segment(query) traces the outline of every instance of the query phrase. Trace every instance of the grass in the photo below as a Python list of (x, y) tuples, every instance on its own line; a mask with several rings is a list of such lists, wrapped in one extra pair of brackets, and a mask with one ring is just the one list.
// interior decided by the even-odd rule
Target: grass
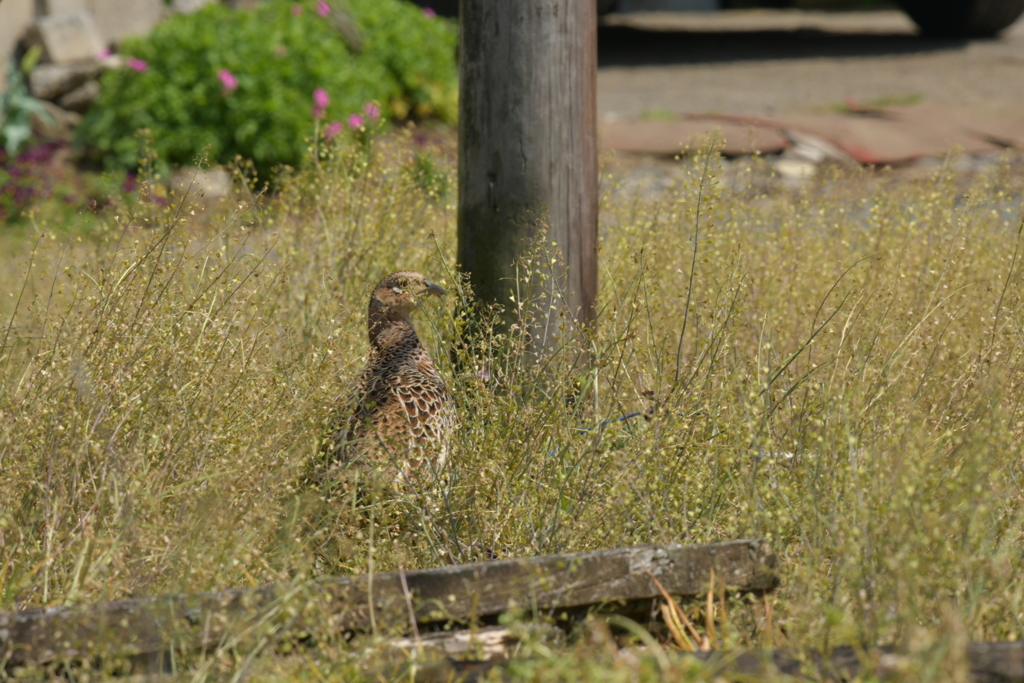
[[(746, 537), (766, 538), (779, 555), (782, 583), (770, 627), (761, 606), (731, 608), (733, 622), (718, 624), (720, 644), (825, 649), (841, 644), (894, 643), (915, 655), (904, 680), (962, 675), (966, 666), (950, 643), (1016, 638), (1024, 625), (1021, 537), (1024, 326), (1019, 172), (1008, 162), (969, 179), (947, 168), (921, 180), (902, 180), (883, 172), (836, 171), (795, 190), (765, 188), (762, 162), (741, 162), (725, 175), (719, 160), (689, 159), (686, 178), (658, 195), (631, 193), (611, 170), (602, 178), (600, 323), (594, 336), (570, 335), (541, 364), (524, 352), (522, 334), (487, 328), (468, 345), (457, 343), (471, 299), (454, 271), (454, 195), (444, 155), (425, 157), (402, 142), (359, 149), (336, 147), (282, 181), (275, 196), (260, 196), (239, 171), (235, 198), (227, 207), (206, 212), (174, 196), (166, 206), (143, 200), (112, 204), (85, 234), (67, 234), (66, 226), (37, 224), (34, 239), (10, 242), (2, 259), (0, 376), (0, 609), (309, 580), (323, 571), (360, 572), (432, 566), (484, 557), (576, 551), (652, 542), (698, 543)], [(419, 269), (455, 294), (422, 312), (417, 323), (460, 406), (462, 426), (454, 442), (450, 477), (426, 507), (413, 495), (382, 496), (371, 503), (378, 528), (352, 502), (328, 502), (298, 484), (332, 412), (344, 403), (366, 352), (364, 309), (371, 283), (397, 268)], [(180, 664), (183, 678), (249, 674), (278, 681), (345, 677), (363, 665), (345, 642), (329, 639), (290, 657), (275, 649), (249, 657), (226, 646), (209, 658)], [(658, 663), (630, 664), (597, 634), (556, 655), (535, 644), (534, 660), (517, 668), (521, 680), (655, 680)], [(527, 260), (523, 278), (553, 266)], [(605, 422), (647, 409), (654, 418)], [(700, 678), (693, 669), (672, 670), (681, 681)]]

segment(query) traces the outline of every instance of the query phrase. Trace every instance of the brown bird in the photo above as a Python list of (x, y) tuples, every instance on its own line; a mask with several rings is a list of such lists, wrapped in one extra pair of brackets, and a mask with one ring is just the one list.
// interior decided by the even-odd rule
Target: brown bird
[[(400, 478), (425, 474), (431, 477), (442, 470), (448, 455), (448, 441), (456, 423), (456, 411), (443, 382), (412, 325), (411, 314), (426, 295), (444, 296), (445, 290), (415, 271), (399, 271), (386, 276), (374, 288), (369, 302), (367, 324), (371, 348), (368, 360), (360, 376), (355, 400), (339, 417), (341, 423), (328, 440), (327, 447), (330, 460), (343, 466), (356, 463), (380, 469)], [(398, 469), (386, 467), (390, 463)]]

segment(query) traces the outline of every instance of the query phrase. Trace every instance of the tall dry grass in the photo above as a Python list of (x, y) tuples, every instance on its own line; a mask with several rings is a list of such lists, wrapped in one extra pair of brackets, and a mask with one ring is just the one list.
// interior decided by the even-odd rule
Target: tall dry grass
[[(801, 189), (763, 188), (764, 164), (733, 162), (726, 183), (718, 159), (688, 161), (686, 179), (655, 195), (632, 192), (607, 174), (602, 198), (600, 320), (596, 335), (564, 335), (562, 348), (540, 360), (523, 352), (522, 334), (488, 328), (468, 347), (457, 343), (471, 300), (455, 274), (451, 170), (401, 145), (332, 149), (261, 197), (240, 173), (231, 204), (203, 211), (178, 196), (162, 207), (143, 186), (140, 202), (111, 209), (96, 232), (80, 235), (40, 225), (35, 240), (7, 249), (0, 340), (0, 608), (11, 609), (310, 578), (320, 572), (431, 566), (498, 555), (549, 553), (653, 542), (705, 542), (752, 536), (767, 538), (781, 557), (782, 583), (770, 634), (756, 613), (733, 641), (827, 648), (838, 643), (896, 643), (925, 650), (951, 638), (1015, 639), (1024, 613), (1021, 549), (1024, 324), (1019, 176), (1009, 162), (970, 179), (948, 169), (916, 181), (878, 173), (838, 171)], [(363, 501), (329, 502), (299, 484), (331, 412), (344, 404), (366, 352), (364, 309), (371, 283), (398, 268), (419, 269), (455, 292), (443, 306), (424, 309), (417, 323), (460, 406), (462, 425), (453, 445), (452, 469), (428, 506), (412, 495), (372, 502), (379, 526), (367, 528)], [(539, 257), (522, 262), (523, 281), (544, 282), (554, 265)], [(511, 307), (530, 298), (510, 282)]]

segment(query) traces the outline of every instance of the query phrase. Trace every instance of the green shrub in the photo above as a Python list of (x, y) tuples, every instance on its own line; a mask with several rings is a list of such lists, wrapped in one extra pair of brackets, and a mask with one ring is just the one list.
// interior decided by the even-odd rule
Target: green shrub
[[(156, 28), (147, 38), (128, 41), (122, 46), (127, 66), (107, 73), (102, 79), (103, 92), (79, 129), (79, 143), (107, 167), (135, 168), (139, 152), (134, 131), (149, 128), (152, 148), (164, 162), (187, 165), (208, 145), (211, 159), (224, 164), (239, 155), (252, 160), (263, 178), (278, 164), (297, 165), (314, 130), (314, 89), (323, 88), (331, 99), (322, 117), (324, 126), (362, 112), (366, 102), (380, 102), (385, 117), (434, 116), (451, 121), (456, 109), (455, 31), (447, 21), (426, 16), (418, 7), (400, 0), (347, 0), (345, 8), (360, 28), (364, 49), (356, 55), (346, 45), (335, 23), (343, 8), (335, 6), (326, 18), (316, 10), (319, 3), (273, 0), (250, 12), (234, 11), (215, 3), (194, 14), (176, 16)], [(230, 74), (227, 85), (220, 76), (225, 69)]]

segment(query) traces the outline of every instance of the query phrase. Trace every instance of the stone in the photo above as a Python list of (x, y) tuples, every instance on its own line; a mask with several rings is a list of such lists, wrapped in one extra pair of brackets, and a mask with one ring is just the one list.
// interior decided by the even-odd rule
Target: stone
[(207, 5), (217, 1), (215, 0), (172, 0), (171, 7), (175, 12), (183, 14), (190, 14), (195, 12)]
[(794, 130), (787, 130), (786, 135), (794, 143), (793, 151), (796, 156), (803, 158), (814, 163), (820, 163), (826, 159), (844, 164), (857, 164), (855, 160), (841, 149), (823, 138), (810, 133)]
[(228, 198), (232, 189), (232, 176), (228, 171), (220, 167), (201, 169), (193, 167), (184, 167), (176, 172), (172, 179), (172, 187), (179, 197), (187, 192), (193, 199), (198, 201), (207, 207), (212, 206)]
[(91, 10), (86, 0), (45, 0), (45, 15), (56, 15), (86, 11)]
[(101, 91), (101, 87), (98, 81), (94, 79), (88, 81), (71, 91), (63, 95), (58, 101), (59, 106), (66, 110), (73, 112), (82, 113), (88, 110), (92, 103), (99, 95)]
[(66, 135), (70, 134), (81, 122), (82, 116), (78, 113), (66, 110), (51, 102), (47, 101), (42, 101), (43, 106), (53, 119), (51, 120), (45, 120), (40, 117), (35, 117), (35, 122), (43, 131), (51, 134)]
[(784, 179), (794, 181), (801, 181), (808, 180), (816, 175), (817, 169), (817, 165), (810, 161), (804, 159), (790, 158), (783, 158), (776, 161), (773, 165), (778, 174)]
[(95, 60), (105, 48), (105, 43), (99, 31), (95, 20), (91, 13), (84, 11), (38, 18), (33, 30), (35, 39), (42, 44), (49, 60), (55, 64), (67, 64), (87, 60)]
[(168, 14), (163, 0), (87, 0), (97, 24), (100, 28), (104, 41), (118, 43), (128, 37), (146, 35)]
[(103, 71), (103, 65), (94, 58), (81, 61), (63, 64), (49, 63), (37, 65), (29, 74), (29, 87), (33, 96), (40, 99), (53, 100), (79, 87), (98, 76)]
[(6, 91), (8, 79), (8, 59), (13, 53), (18, 42), (35, 21), (35, 9), (34, 0), (0, 0), (0, 93)]

